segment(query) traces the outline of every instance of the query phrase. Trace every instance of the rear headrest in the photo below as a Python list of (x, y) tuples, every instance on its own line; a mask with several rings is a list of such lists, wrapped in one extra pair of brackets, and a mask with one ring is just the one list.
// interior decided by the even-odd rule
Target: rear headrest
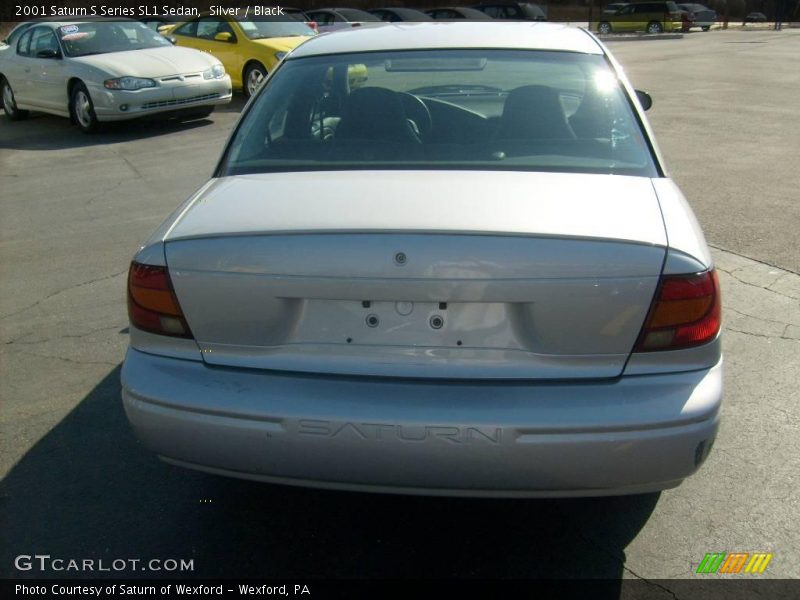
[(420, 139), (407, 117), (399, 94), (391, 90), (375, 87), (365, 87), (354, 90), (345, 102), (341, 121), (336, 130), (336, 139), (357, 139), (409, 143), (420, 143)]
[(566, 120), (558, 92), (554, 89), (546, 86), (536, 85), (518, 87), (510, 92), (505, 103), (496, 138), (501, 139), (519, 140), (552, 139), (573, 139), (575, 135)]

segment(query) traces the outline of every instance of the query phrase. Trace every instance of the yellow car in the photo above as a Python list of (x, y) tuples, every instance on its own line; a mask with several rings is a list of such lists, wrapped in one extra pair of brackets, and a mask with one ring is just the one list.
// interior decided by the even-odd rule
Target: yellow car
[(684, 27), (682, 16), (683, 12), (673, 0), (660, 0), (656, 1), (640, 2), (624, 5), (612, 14), (603, 14), (597, 24), (596, 31), (601, 34), (642, 31), (652, 34), (681, 31)]
[(316, 33), (312, 28), (300, 21), (270, 20), (246, 20), (233, 17), (214, 16), (206, 14), (184, 23), (159, 27), (159, 32), (175, 40), (176, 45), (188, 47), (208, 52), (220, 60), (231, 77), (233, 88), (242, 89), (247, 97), (254, 93), (268, 73), (273, 69), (286, 53)]

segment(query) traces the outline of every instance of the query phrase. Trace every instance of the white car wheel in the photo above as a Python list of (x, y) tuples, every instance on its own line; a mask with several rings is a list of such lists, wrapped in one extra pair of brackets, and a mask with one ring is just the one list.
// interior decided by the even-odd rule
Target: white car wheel
[(74, 87), (72, 93), (71, 110), (76, 124), (83, 132), (88, 133), (96, 130), (98, 123), (91, 98), (87, 89), (81, 82)]
[(28, 111), (19, 110), (17, 107), (12, 88), (7, 80), (3, 78), (0, 78), (0, 84), (2, 87), (2, 103), (4, 111), (8, 119), (13, 120), (17, 120), (25, 118), (28, 114)]

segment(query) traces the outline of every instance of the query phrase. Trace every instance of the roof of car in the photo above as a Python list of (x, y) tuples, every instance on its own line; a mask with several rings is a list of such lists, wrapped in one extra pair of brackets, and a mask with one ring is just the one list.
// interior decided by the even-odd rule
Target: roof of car
[(554, 23), (528, 22), (435, 22), (389, 23), (380, 25), (342, 30), (315, 36), (296, 48), (291, 54), (292, 58), (329, 54), (394, 50), (469, 48), (522, 49), (565, 51), (593, 54), (603, 54), (603, 50), (591, 35), (578, 28)]
[(399, 15), (417, 15), (421, 14), (425, 15), (423, 11), (415, 8), (399, 7), (377, 7), (379, 8), (370, 9), (367, 11), (372, 13), (376, 12), (385, 11), (395, 13)]
[(466, 17), (470, 17), (481, 18), (481, 20), (491, 20), (491, 18), (482, 11), (471, 7), (447, 6), (441, 6), (437, 7), (429, 8), (424, 9), (427, 14), (443, 11), (452, 11), (460, 14)]

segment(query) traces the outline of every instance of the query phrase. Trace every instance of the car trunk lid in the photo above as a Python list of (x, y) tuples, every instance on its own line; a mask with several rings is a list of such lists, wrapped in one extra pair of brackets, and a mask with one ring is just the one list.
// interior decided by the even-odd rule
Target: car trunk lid
[(571, 174), (498, 172), (344, 172), (271, 174), (222, 178), (210, 186), (177, 221), (166, 236), (166, 253), (173, 284), (188, 322), (208, 364), (336, 374), (411, 377), (542, 379), (602, 378), (619, 376), (647, 313), (663, 263), (666, 241), (660, 210), (650, 181), (646, 178)]

